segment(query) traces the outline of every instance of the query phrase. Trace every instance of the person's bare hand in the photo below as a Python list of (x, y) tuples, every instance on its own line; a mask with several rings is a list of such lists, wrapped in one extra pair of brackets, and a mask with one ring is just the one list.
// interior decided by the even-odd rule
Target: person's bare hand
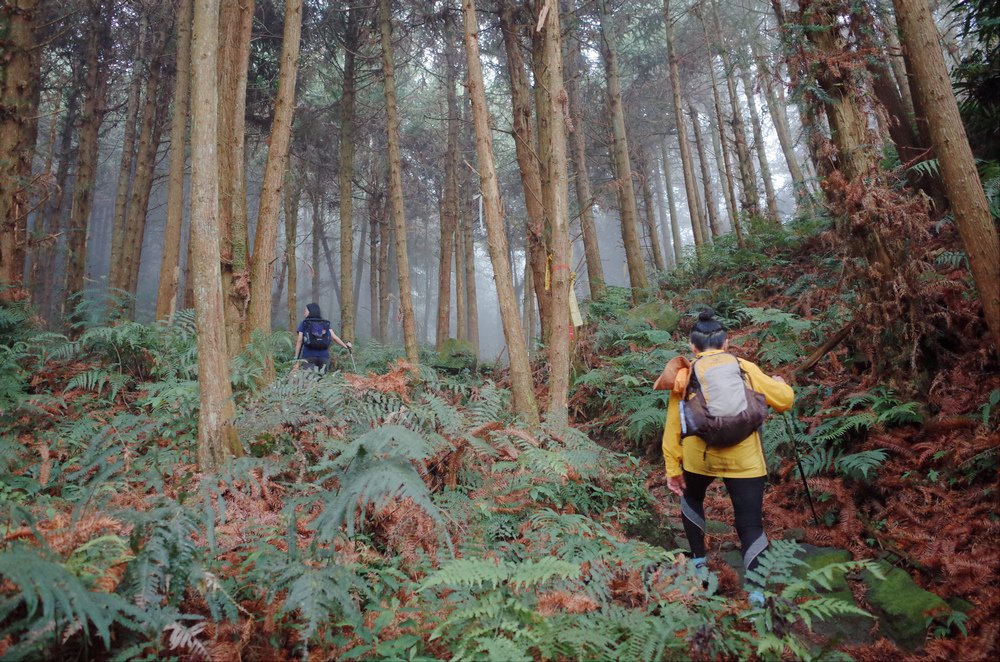
[(787, 384), (786, 380), (782, 377), (779, 375), (773, 375), (772, 378), (773, 379), (778, 382), (783, 384)]
[(686, 482), (683, 475), (673, 476), (667, 478), (667, 487), (674, 493), (679, 496), (683, 496), (684, 491), (686, 488)]

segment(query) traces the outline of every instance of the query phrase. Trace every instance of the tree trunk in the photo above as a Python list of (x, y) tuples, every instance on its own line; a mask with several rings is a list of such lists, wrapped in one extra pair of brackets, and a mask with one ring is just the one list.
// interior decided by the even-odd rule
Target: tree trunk
[(692, 103), (689, 107), (694, 137), (699, 158), (705, 203), (712, 238), (719, 237), (722, 233), (718, 217), (708, 158), (702, 138), (699, 115), (695, 107)]
[[(546, 236), (546, 222), (541, 189), (541, 180), (532, 119), (532, 99), (521, 50), (523, 46), (521, 35), (524, 22), (531, 22), (511, 0), (504, 0), (500, 10), (500, 23), (503, 34), (507, 66), (511, 87), (512, 119), (512, 129), (527, 215), (526, 235), (529, 261), (536, 281), (544, 283), (548, 251)], [(537, 288), (536, 293), (544, 337), (547, 333), (548, 325), (551, 316), (550, 293), (544, 288)]]
[(330, 278), (332, 290), (332, 299), (336, 305), (334, 307), (339, 309), (341, 303), (339, 298), (341, 289), (340, 282), (337, 276), (338, 271), (340, 271), (335, 263), (328, 239), (325, 233), (321, 233), (320, 237), (323, 254), (325, 258)]
[(369, 225), (369, 321), (370, 325), (369, 336), (373, 339), (378, 339), (379, 325), (379, 281), (378, 276), (379, 272), (378, 247), (379, 221), (377, 214), (377, 207), (375, 201), (375, 195), (369, 195), (366, 204), (368, 213)]
[(656, 205), (659, 212), (659, 230), (663, 243), (664, 258), (668, 269), (672, 269), (676, 266), (676, 262), (670, 228), (672, 221), (665, 197), (663, 179), (659, 171), (659, 165), (655, 157), (650, 164), (650, 169), (646, 173), (654, 179), (654, 189), (656, 197)]
[[(552, 307), (551, 330), (548, 345), (549, 381), (549, 399), (547, 411), (547, 420), (558, 427), (568, 425), (568, 394), (570, 374), (570, 336), (569, 299), (571, 283), (572, 251), (569, 234), (566, 123), (568, 119), (568, 97), (564, 87), (559, 2), (551, 2), (538, 18), (542, 43), (544, 71), (535, 83), (543, 92), (541, 97), (545, 112), (538, 113), (549, 121), (548, 129), (545, 133), (550, 141), (548, 145), (540, 145), (540, 151), (544, 156), (543, 167), (546, 173), (543, 189), (544, 203), (551, 228), (551, 299)], [(511, 291), (511, 303), (516, 312), (516, 300)], [(510, 277), (510, 267), (506, 276)]]
[(657, 270), (662, 271), (666, 270), (667, 263), (660, 245), (659, 236), (656, 229), (657, 223), (654, 208), (652, 190), (650, 186), (651, 171), (650, 164), (642, 144), (637, 144), (636, 149), (636, 161), (639, 172), (639, 182), (647, 228), (650, 239), (650, 245), (653, 255), (654, 264)]
[(679, 227), (679, 217), (677, 212), (671, 167), (668, 155), (666, 134), (660, 139), (661, 158), (664, 182), (670, 215), (670, 229), (675, 259), (676, 264), (680, 264), (683, 258), (683, 253)]
[(352, 342), (356, 339), (355, 320), (356, 299), (353, 292), (352, 272), (353, 242), (354, 233), (353, 212), (354, 141), (355, 137), (356, 55), (360, 38), (360, 8), (350, 6), (347, 10), (345, 44), (343, 90), (340, 106), (341, 114), (339, 187), (340, 201), (341, 319), (341, 338), (346, 342)]
[(802, 11), (802, 23), (807, 27), (806, 35), (815, 48), (818, 61), (814, 75), (824, 93), (824, 103), (833, 142), (837, 149), (837, 165), (847, 180), (851, 181), (874, 166), (874, 160), (867, 146), (867, 117), (859, 99), (849, 71), (835, 64), (835, 58), (845, 53), (846, 45), (842, 33), (839, 13), (834, 11), (841, 5), (831, 6), (827, 3), (817, 4), (812, 0), (798, 0)]
[(149, 72), (144, 91), (144, 100), (139, 133), (134, 176), (125, 217), (125, 226), (119, 259), (113, 263), (111, 287), (131, 294), (128, 304), (129, 315), (134, 315), (136, 291), (151, 188), (168, 95), (161, 95), (162, 63), (166, 40), (166, 30), (161, 28), (155, 34), (150, 52)]
[(619, 180), (618, 184), (622, 235), (631, 286), (634, 290), (646, 290), (649, 286), (638, 235), (637, 208), (632, 182), (632, 170), (621, 97), (616, 34), (607, 0), (598, 0), (600, 23), (601, 46), (607, 78), (607, 90), (613, 140), (614, 166)]
[[(715, 114), (715, 130), (718, 134), (719, 146), (716, 153), (722, 155), (725, 173), (725, 178), (720, 178), (720, 182), (725, 181), (725, 199), (731, 225), (736, 234), (739, 248), (744, 247), (744, 242), (736, 200), (734, 179), (729, 147), (725, 130), (726, 122), (716, 74), (714, 55), (710, 55), (708, 64)], [(699, 10), (698, 15), (707, 44), (712, 42), (716, 49), (721, 50), (711, 39), (703, 13)]]
[(320, 210), (320, 202), (319, 195), (315, 190), (310, 193), (312, 210), (311, 219), (312, 223), (311, 238), (310, 287), (310, 302), (318, 303), (320, 299), (320, 270), (321, 260), (320, 237), (323, 231), (322, 224), (322, 216)]
[(85, 61), (87, 72), (85, 82), (86, 96), (82, 110), (78, 152), (78, 162), (68, 228), (63, 316), (67, 318), (84, 288), (88, 227), (92, 206), (98, 155), (98, 141), (99, 131), (106, 111), (107, 69), (104, 60), (106, 36), (106, 29), (103, 2), (93, 5)]
[(181, 0), (177, 22), (177, 39), (176, 74), (170, 144), (170, 157), (167, 202), (167, 217), (163, 241), (163, 251), (157, 300), (156, 319), (165, 319), (174, 313), (180, 274), (179, 265), (184, 195), (184, 171), (186, 159), (186, 139), (189, 101), (191, 49), (191, 20), (194, 0)]
[(147, 57), (146, 47), (149, 24), (148, 14), (144, 12), (140, 19), (136, 48), (132, 64), (132, 70), (124, 120), (124, 131), (121, 157), (119, 167), (112, 225), (111, 262), (109, 269), (109, 287), (116, 289), (123, 289), (123, 275), (125, 271), (127, 236), (129, 192), (135, 156), (136, 129), (139, 122), (139, 105), (141, 94), (143, 74)]
[(869, 8), (865, 3), (852, 7), (851, 16), (851, 31), (857, 41), (859, 49), (868, 51), (878, 54), (865, 59), (866, 67), (871, 75), (872, 90), (886, 112), (889, 135), (896, 148), (900, 161), (905, 164), (912, 163), (923, 155), (927, 146), (921, 145), (911, 122), (898, 87), (894, 83), (892, 69), (885, 63), (893, 58), (875, 39), (876, 30), (873, 17)]
[(452, 25), (449, 21), (444, 28), (444, 57), (446, 96), (447, 102), (446, 149), (444, 161), (444, 183), (441, 203), (439, 275), (435, 343), (436, 349), (440, 350), (442, 344), (450, 335), (452, 263), (455, 251), (456, 231), (458, 223), (458, 163), (459, 111), (457, 99), (455, 69), (457, 65), (453, 45), (455, 37)]
[(49, 200), (44, 210), (45, 218), (44, 226), (38, 249), (32, 266), (33, 272), (32, 283), (35, 289), (33, 300), (36, 308), (45, 320), (51, 324), (53, 320), (57, 280), (56, 275), (56, 255), (63, 224), (64, 207), (71, 163), (73, 155), (73, 144), (74, 128), (79, 115), (81, 90), (83, 81), (80, 69), (74, 72), (71, 84), (66, 90), (66, 112), (60, 129), (59, 144), (59, 162), (56, 168), (55, 181), (56, 190)]
[(775, 223), (779, 223), (779, 217), (775, 192), (769, 164), (767, 160), (766, 149), (761, 122), (757, 107), (749, 70), (749, 64), (743, 60), (738, 68), (748, 106), (760, 173), (764, 186), (766, 203), (768, 211), (768, 219)]
[(466, 318), (465, 339), (472, 345), (477, 357), (479, 353), (478, 307), (475, 264), (476, 265), (473, 222), (470, 209), (466, 214), (466, 221), (461, 224), (463, 244), (464, 268), (465, 273), (464, 284), (466, 307)]
[(218, 67), (219, 115), (218, 142), (222, 286), (225, 297), (224, 302), (227, 348), (230, 357), (237, 355), (243, 348), (242, 326), (249, 293), (247, 260), (249, 247), (247, 213), (245, 160), (245, 119), (247, 79), (255, 0), (222, 0), (219, 23), (220, 38)]
[(606, 297), (606, 287), (593, 211), (593, 200), (588, 171), (586, 151), (586, 137), (583, 130), (584, 110), (581, 103), (579, 87), (579, 78), (582, 74), (580, 63), (582, 57), (578, 40), (573, 39), (571, 43), (568, 59), (568, 68), (566, 85), (572, 122), (571, 131), (571, 154), (575, 176), (575, 188), (585, 255), (591, 299), (598, 300)]
[(755, 41), (750, 39), (750, 47), (758, 68), (758, 73), (763, 85), (765, 101), (781, 147), (793, 185), (796, 197), (800, 204), (808, 203), (811, 196), (794, 148), (794, 142), (792, 138), (784, 105), (779, 103), (775, 95), (773, 77), (766, 68), (764, 59)]
[[(5, 29), (0, 35), (0, 44), (3, 54), (3, 65), (0, 69), (0, 301), (9, 300), (22, 285), (25, 262), (25, 242), (27, 238), (27, 217), (30, 204), (30, 180), (37, 127), (40, 55), (34, 42), (37, 0), (9, 0), (10, 5), (0, 9), (0, 19)], [(97, 47), (92, 38), (88, 45), (88, 59), (97, 74)], [(95, 96), (95, 87), (89, 87), (88, 102)], [(84, 111), (86, 127), (88, 107), (93, 111), (94, 107), (88, 103)], [(94, 57), (89, 56), (92, 47)]]
[(391, 37), (391, 18), (389, 0), (379, 0), (378, 7), (386, 106), (389, 171), (389, 196), (395, 236), (396, 258), (399, 282), (399, 303), (402, 316), (403, 339), (407, 360), (415, 367), (420, 363), (410, 281), (405, 215), (403, 199), (400, 145), (396, 102), (394, 62)]
[(219, 257), (217, 132), (218, 120), (218, 96), (216, 72), (218, 29), (218, 0), (198, 0), (194, 5), (192, 55), (192, 137), (191, 214), (192, 270), (197, 328), (198, 372), (200, 399), (197, 451), (199, 469), (204, 472), (216, 471), (231, 455), (242, 455), (234, 422), (235, 418), (226, 348)]
[(536, 324), (534, 300), (533, 290), (534, 290), (533, 274), (527, 261), (524, 272), (523, 313), (524, 336), (527, 344), (529, 353), (532, 349), (532, 343), (534, 336)]
[(465, 226), (469, 223), (463, 212), (459, 211), (454, 249), (456, 299), (456, 338), (465, 340), (468, 336), (468, 326), (467, 311), (468, 297), (466, 283), (466, 267), (464, 238), (465, 234)]
[(727, 173), (725, 168), (720, 131), (713, 117), (708, 115), (708, 128), (712, 146), (712, 154), (716, 168), (716, 173), (720, 185), (724, 193), (723, 197), (726, 208), (727, 216), (725, 224), (720, 220), (720, 225), (724, 231), (731, 231), (735, 229), (735, 224), (731, 221), (737, 214), (735, 203), (735, 196), (730, 194), (735, 191), (729, 187), (733, 184), (731, 180), (727, 180)]
[(379, 230), (380, 234), (379, 249), (379, 323), (378, 338), (381, 343), (386, 343), (388, 339), (388, 328), (391, 292), (389, 277), (389, 258), (390, 236), (389, 220), (387, 214), (387, 203), (382, 199), (379, 206)]
[[(282, 187), (286, 177), (292, 124), (295, 106), (295, 93), (301, 37), (302, 11), (302, 0), (285, 0), (283, 40), (279, 69), (279, 80), (266, 164), (260, 195), (253, 252), (250, 268), (250, 297), (244, 332), (244, 342), (248, 341), (250, 332), (260, 330), (269, 335), (271, 328), (271, 296)], [(273, 364), (268, 360), (263, 379), (270, 381), (273, 377)], [(350, 251), (345, 277), (350, 281)], [(348, 287), (347, 297), (352, 296)]]
[(742, 198), (741, 203), (743, 210), (753, 216), (760, 216), (760, 205), (756, 182), (756, 176), (747, 144), (745, 128), (736, 88), (734, 68), (728, 51), (724, 41), (724, 35), (719, 17), (717, 4), (713, 0), (712, 7), (717, 39), (716, 45), (722, 60), (733, 119), (732, 123), (734, 139), (742, 185)]
[(478, 30), (474, 0), (463, 0), (464, 40), (468, 70), (468, 88), (472, 104), (478, 162), (488, 238), (488, 246), (496, 282), (502, 325), (510, 359), (513, 407), (515, 413), (523, 417), (528, 425), (536, 425), (539, 419), (530, 364), (517, 310), (510, 267), (507, 255), (507, 242), (503, 226), (503, 213), (494, 163), (489, 113), (487, 108), (478, 43)]
[(895, 22), (891, 10), (885, 7), (885, 0), (878, 0), (876, 3), (880, 19), (883, 24), (882, 33), (885, 39), (889, 56), (888, 60), (893, 74), (894, 81), (900, 96), (908, 126), (913, 132), (913, 119), (915, 115), (914, 104), (910, 89), (909, 81)]
[[(673, 100), (674, 117), (681, 157), (688, 208), (697, 250), (704, 244), (704, 239), (701, 235), (701, 223), (698, 205), (697, 183), (684, 118), (679, 68), (679, 60), (674, 45), (670, 7), (670, 0), (664, 0), (664, 13), (670, 82)], [(675, 234), (675, 250), (679, 250), (678, 236)], [(663, 169), (668, 170), (666, 160)], [(664, 143), (664, 157), (667, 156)], [(671, 187), (668, 181), (668, 194)]]
[(918, 96), (927, 112), (927, 122), (933, 144), (940, 163), (946, 192), (954, 213), (955, 221), (966, 249), (970, 266), (982, 302), (987, 328), (992, 332), (995, 351), (1000, 351), (1000, 242), (966, 136), (939, 41), (939, 36), (926, 0), (893, 0), (902, 39), (911, 63)]
[(288, 329), (293, 332), (297, 328), (298, 312), (297, 290), (298, 286), (298, 277), (296, 252), (299, 203), (301, 192), (301, 183), (300, 178), (288, 172), (287, 177), (284, 200), (285, 246), (285, 257), (287, 265), (287, 299)]

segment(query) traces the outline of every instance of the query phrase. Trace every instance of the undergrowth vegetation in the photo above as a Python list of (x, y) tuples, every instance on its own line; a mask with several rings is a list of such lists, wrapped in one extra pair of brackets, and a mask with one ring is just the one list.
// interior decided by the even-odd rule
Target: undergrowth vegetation
[[(678, 329), (659, 328), (630, 314), (630, 292), (612, 287), (606, 300), (590, 303), (574, 366), (573, 427), (525, 429), (510, 413), (508, 390), (478, 374), (409, 370), (398, 348), (370, 344), (357, 351), (358, 374), (336, 371), (324, 377), (293, 369), (288, 335), (258, 336), (232, 364), (239, 432), (247, 454), (215, 476), (197, 473), (194, 452), (198, 399), (194, 320), (189, 312), (154, 326), (122, 321), (83, 328), (73, 340), (33, 330), (30, 310), (20, 304), (0, 309), (0, 653), (9, 659), (626, 659), (833, 658), (846, 654), (823, 646), (808, 633), (818, 619), (866, 612), (828, 593), (835, 578), (877, 568), (863, 560), (805, 569), (797, 542), (782, 539), (781, 530), (807, 528), (806, 542), (843, 546), (862, 560), (887, 550), (926, 584), (972, 601), (970, 612), (934, 622), (938, 652), (949, 650), (956, 623), (976, 637), (995, 610), (973, 565), (995, 554), (962, 540), (997, 539), (987, 509), (999, 458), (986, 433), (998, 422), (1000, 393), (980, 384), (973, 403), (958, 399), (958, 368), (923, 400), (879, 380), (849, 343), (831, 349), (800, 387), (794, 415), (770, 419), (763, 436), (773, 475), (764, 510), (774, 543), (757, 572), (767, 587), (765, 606), (751, 607), (733, 570), (716, 566), (706, 589), (680, 551), (648, 534), (676, 516), (676, 503), (662, 487), (659, 443), (667, 399), (648, 388), (669, 358), (688, 352), (686, 335), (700, 307), (711, 306), (732, 329), (733, 351), (787, 377), (812, 349), (850, 322), (854, 294), (836, 291), (835, 259), (817, 248), (816, 222), (787, 229), (758, 227), (744, 251), (722, 241), (660, 280), (660, 295), (682, 315)], [(963, 489), (968, 518), (950, 524), (948, 543), (925, 526), (931, 502), (952, 503)], [(794, 471), (796, 455), (810, 480), (823, 523), (811, 527)], [(262, 385), (266, 357), (275, 356), (278, 380)], [(712, 513), (729, 507), (715, 490), (706, 503)], [(886, 643), (850, 652), (863, 657), (892, 647)], [(966, 564), (948, 555), (969, 554)]]

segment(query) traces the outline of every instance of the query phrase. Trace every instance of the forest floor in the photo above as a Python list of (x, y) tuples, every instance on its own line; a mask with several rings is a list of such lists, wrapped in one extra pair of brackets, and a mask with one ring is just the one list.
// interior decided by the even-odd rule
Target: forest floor
[[(997, 495), (1000, 377), (981, 328), (943, 329), (936, 367), (909, 379), (878, 373), (850, 333), (807, 371), (797, 371), (806, 356), (848, 323), (859, 300), (840, 270), (842, 259), (821, 227), (760, 234), (756, 248), (740, 251), (724, 245), (659, 281), (660, 298), (636, 308), (622, 289), (591, 305), (577, 344), (571, 430), (521, 428), (509, 412), (502, 368), (455, 374), (423, 366), (418, 376), (398, 361), (399, 348), (371, 345), (357, 357), (364, 376), (336, 373), (320, 380), (297, 372), (261, 388), (256, 377), (277, 339), (253, 346), (234, 363), (240, 434), (249, 453), (217, 476), (198, 474), (193, 455), (197, 399), (192, 319), (182, 314), (170, 325), (119, 324), (93, 328), (72, 344), (56, 337), (13, 338), (0, 369), (0, 501), (0, 657), (15, 659), (451, 659), (730, 659), (794, 657), (993, 659), (1000, 648), (1000, 544)], [(725, 561), (738, 546), (725, 493), (716, 485), (706, 502), (713, 583), (706, 591), (683, 558), (677, 500), (665, 489), (659, 443), (665, 411), (663, 395), (648, 388), (666, 361), (685, 350), (691, 312), (709, 304), (731, 327), (734, 351), (795, 383), (798, 400), (791, 419), (774, 416), (764, 429), (772, 482), (765, 496), (765, 526), (773, 541), (766, 608), (748, 606), (738, 573)], [(974, 319), (962, 270), (945, 258), (932, 271), (955, 284), (951, 322)], [(877, 589), (881, 585), (916, 596), (918, 633), (884, 630), (903, 618)], [(821, 520), (813, 523), (788, 436), (794, 439)], [(955, 238), (944, 232), (927, 251), (950, 255)], [(9, 337), (19, 333), (15, 311), (6, 310), (0, 326)], [(794, 557), (817, 558), (817, 549), (837, 563), (809, 567)], [(544, 397), (545, 367), (539, 361), (535, 381)], [(885, 337), (886, 351), (907, 357)], [(856, 606), (881, 618), (859, 617)]]

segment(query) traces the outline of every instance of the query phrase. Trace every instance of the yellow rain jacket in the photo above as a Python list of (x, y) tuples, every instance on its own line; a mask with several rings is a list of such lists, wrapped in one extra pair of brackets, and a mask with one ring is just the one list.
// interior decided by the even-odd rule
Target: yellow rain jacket
[[(667, 477), (681, 476), (683, 470), (703, 475), (727, 478), (750, 478), (766, 476), (767, 469), (759, 433), (755, 432), (740, 443), (724, 448), (707, 448), (704, 441), (696, 436), (681, 437), (680, 403), (684, 390), (671, 389), (662, 442)], [(794, 398), (793, 388), (768, 376), (756, 364), (737, 358), (749, 382), (750, 388), (764, 396), (768, 405), (779, 413), (791, 408)], [(704, 358), (710, 362), (713, 355), (723, 354), (723, 350), (713, 349), (696, 354), (698, 359)], [(673, 388), (672, 377), (667, 387)], [(658, 379), (656, 388), (662, 388)]]

